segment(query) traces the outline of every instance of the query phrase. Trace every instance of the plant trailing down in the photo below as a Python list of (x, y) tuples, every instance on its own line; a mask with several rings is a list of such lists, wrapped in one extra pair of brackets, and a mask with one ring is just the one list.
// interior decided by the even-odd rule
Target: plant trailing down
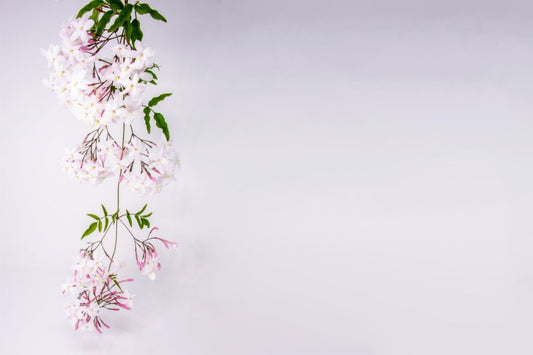
[[(80, 182), (100, 183), (107, 178), (116, 178), (116, 207), (112, 209), (103, 205), (88, 215), (88, 226), (81, 235), (81, 239), (88, 242), (76, 259), (72, 278), (63, 286), (63, 293), (75, 295), (75, 302), (65, 305), (66, 312), (75, 329), (100, 331), (104, 327), (109, 327), (102, 318), (106, 310), (131, 309), (133, 296), (126, 290), (126, 283), (134, 280), (118, 276), (124, 265), (115, 259), (120, 231), (132, 242), (135, 257), (139, 270), (153, 280), (160, 267), (156, 246), (171, 248), (176, 244), (160, 237), (156, 226), (152, 226), (146, 204), (139, 209), (125, 209), (120, 204), (121, 185), (141, 194), (158, 192), (173, 179), (178, 160), (170, 142), (170, 133), (164, 115), (158, 111), (157, 105), (171, 94), (163, 93), (148, 100), (143, 95), (149, 85), (157, 85), (159, 66), (153, 61), (154, 51), (142, 45), (143, 34), (140, 20), (148, 18), (165, 22), (166, 18), (146, 3), (112, 0), (94, 0), (83, 6), (74, 19), (67, 21), (60, 30), (61, 44), (51, 45), (43, 53), (49, 62), (50, 76), (45, 83), (71, 111), (78, 118), (86, 122), (89, 127), (88, 132), (80, 144), (69, 152), (64, 161), (64, 171)], [(135, 120), (143, 123), (149, 135), (156, 128), (161, 131), (161, 140), (156, 142), (134, 131)]]

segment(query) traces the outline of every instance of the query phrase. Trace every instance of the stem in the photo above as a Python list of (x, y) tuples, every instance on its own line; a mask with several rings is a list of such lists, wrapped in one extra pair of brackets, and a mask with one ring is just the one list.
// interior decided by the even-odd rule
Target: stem
[[(120, 185), (122, 174), (122, 168), (119, 173), (119, 176), (117, 184), (117, 207), (116, 211), (117, 219), (115, 222), (115, 237), (113, 251), (111, 257), (110, 263), (108, 268), (108, 272), (110, 270), (111, 266), (114, 261), (114, 257), (116, 252), (118, 240), (118, 218), (120, 210)], [(124, 151), (125, 129), (125, 123), (123, 123), (122, 127), (122, 131), (121, 154), (121, 158), (123, 157)]]
[(142, 244), (142, 241), (136, 238), (135, 236), (127, 226), (126, 223), (125, 224), (122, 220), (118, 220), (123, 224), (124, 227), (129, 233), (134, 240), (134, 243), (137, 243)]

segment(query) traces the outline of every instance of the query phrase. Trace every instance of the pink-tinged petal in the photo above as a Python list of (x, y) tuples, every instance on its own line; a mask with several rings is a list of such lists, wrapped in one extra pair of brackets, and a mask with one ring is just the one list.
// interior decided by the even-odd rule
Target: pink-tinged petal
[(155, 238), (161, 241), (168, 250), (171, 246), (176, 248), (177, 244), (176, 242), (172, 242), (161, 238)]
[(102, 334), (102, 331), (100, 329), (100, 324), (98, 320), (98, 318), (95, 318), (93, 323), (96, 330), (101, 334)]
[(102, 319), (100, 319), (101, 323), (106, 327), (109, 329), (111, 327), (105, 323)]
[(127, 310), (131, 310), (131, 308), (126, 305), (121, 303), (117, 301), (116, 304), (121, 307)]
[(143, 253), (143, 255), (141, 261), (139, 265), (139, 269), (142, 270), (144, 267), (146, 263), (146, 253)]
[(139, 260), (137, 251), (137, 247), (135, 245), (135, 256), (137, 264), (139, 265)]

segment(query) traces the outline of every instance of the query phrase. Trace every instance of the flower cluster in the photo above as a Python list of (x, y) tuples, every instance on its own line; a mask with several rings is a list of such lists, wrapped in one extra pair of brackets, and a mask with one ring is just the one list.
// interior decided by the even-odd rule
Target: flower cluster
[(121, 309), (125, 309), (130, 310), (133, 305), (133, 296), (123, 288), (123, 283), (134, 280), (131, 279), (117, 280), (117, 270), (111, 271), (105, 269), (103, 258), (97, 256), (92, 253), (82, 251), (76, 261), (76, 263), (73, 267), (74, 271), (72, 280), (62, 286), (64, 295), (70, 293), (77, 296), (75, 302), (64, 306), (67, 316), (76, 330), (80, 329), (88, 331), (96, 330), (101, 333), (101, 326), (109, 327), (101, 318), (100, 311), (104, 309), (117, 311)]
[(179, 161), (175, 152), (171, 147), (171, 143), (167, 141), (162, 140), (159, 146), (152, 142), (140, 139), (138, 137), (126, 145), (124, 158), (120, 161), (120, 165), (126, 167), (122, 172), (122, 182), (131, 190), (142, 194), (158, 192), (170, 182), (175, 180), (174, 176), (174, 172)]
[(63, 168), (66, 173), (74, 177), (76, 181), (81, 182), (100, 183), (105, 179), (114, 175), (115, 170), (119, 167), (121, 149), (113, 140), (108, 140), (100, 147), (94, 144), (94, 151), (92, 146), (87, 146), (87, 140), (74, 149), (67, 151), (63, 164)]
[(135, 119), (143, 116), (142, 97), (146, 87), (154, 78), (154, 74), (150, 69), (154, 68), (153, 57), (155, 52), (149, 48), (143, 49), (140, 44), (134, 49), (119, 43), (112, 47), (108, 57), (99, 57), (100, 50), (109, 42), (111, 38), (96, 39), (90, 36), (88, 30), (94, 23), (87, 14), (80, 18), (72, 20), (66, 23), (60, 32), (61, 45), (50, 45), (47, 51), (43, 51), (47, 59), (51, 71), (49, 78), (44, 84), (58, 96), (60, 101), (68, 106), (74, 115), (80, 119), (88, 122), (92, 127), (103, 127), (112, 123), (130, 123)]
[(87, 135), (82, 144), (72, 150), (68, 150), (64, 159), (63, 166), (64, 171), (75, 178), (79, 182), (99, 183), (107, 178), (118, 174), (121, 182), (133, 191), (143, 194), (158, 192), (171, 181), (175, 180), (174, 173), (179, 161), (175, 152), (171, 146), (171, 142), (162, 139), (160, 144), (140, 138), (132, 132), (128, 141), (124, 145), (123, 149), (108, 132), (105, 138), (101, 138), (105, 129), (97, 129)]
[(135, 240), (135, 252), (137, 264), (139, 268), (143, 275), (147, 275), (152, 281), (156, 278), (155, 271), (161, 269), (161, 263), (160, 265), (158, 254), (155, 247), (151, 241), (154, 240), (160, 241), (167, 249), (174, 248), (178, 245), (174, 242), (172, 242), (159, 237), (151, 237), (151, 234), (159, 228), (154, 227), (150, 232), (146, 240), (143, 241)]

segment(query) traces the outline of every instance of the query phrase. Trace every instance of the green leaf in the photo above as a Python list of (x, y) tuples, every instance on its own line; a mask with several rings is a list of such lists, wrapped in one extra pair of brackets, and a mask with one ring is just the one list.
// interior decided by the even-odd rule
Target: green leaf
[(144, 226), (139, 216), (137, 215), (135, 215), (135, 218), (140, 229), (143, 229), (143, 225)]
[(116, 279), (117, 278), (117, 274), (112, 274), (108, 276), (110, 277), (109, 278), (114, 281), (114, 282), (121, 291), (123, 291), (120, 286)]
[(135, 7), (136, 12), (141, 15), (149, 13), (152, 10), (150, 6), (146, 3), (140, 3), (142, 4), (137, 4)]
[(161, 15), (157, 10), (152, 9), (150, 12), (150, 14), (154, 19), (159, 20), (165, 22), (167, 22), (166, 18)]
[(101, 232), (102, 228), (102, 223), (100, 219), (97, 223), (98, 223), (98, 231)]
[(163, 100), (167, 97), (172, 95), (172, 93), (165, 93), (155, 97), (154, 97), (148, 102), (148, 106), (152, 107), (157, 105), (157, 104)]
[(82, 239), (89, 235), (95, 231), (97, 227), (97, 222), (92, 222), (87, 229), (83, 234), (81, 238)]
[(168, 126), (163, 115), (160, 113), (154, 112), (154, 119), (156, 122), (156, 126), (160, 128), (163, 132), (168, 142), (169, 138), (169, 133)]
[(150, 213), (143, 216), (141, 217), (147, 218), (151, 216), (152, 214), (152, 212), (150, 212)]
[(141, 222), (148, 228), (150, 228), (150, 224), (149, 220), (145, 219), (146, 218), (141, 218)]
[(90, 32), (94, 33), (97, 26), (99, 22), (100, 11), (97, 11), (99, 10), (95, 8), (92, 12), (92, 14), (88, 17), (94, 21), (94, 23), (90, 30)]
[(113, 24), (108, 30), (109, 32), (113, 32), (119, 29), (124, 23), (125, 22), (130, 20), (131, 14), (133, 7), (133, 5), (129, 4), (127, 4), (122, 10)]
[(146, 72), (152, 75), (154, 79), (158, 79), (157, 75), (152, 71), (149, 69), (145, 69), (145, 73)]
[(136, 19), (133, 19), (131, 23), (132, 30), (131, 35), (131, 42), (134, 44), (136, 40), (142, 41), (143, 35), (143, 33), (140, 26), (140, 21)]
[(145, 107), (143, 110), (143, 111), (145, 114), (144, 119), (146, 127), (148, 133), (149, 135), (151, 130), (150, 121), (150, 116), (151, 108), (149, 107)]
[(123, 292), (122, 288), (121, 287), (115, 278), (112, 278), (113, 281), (118, 288)]
[(81, 17), (87, 12), (92, 10), (102, 3), (102, 0), (93, 0), (80, 9), (80, 10), (77, 15), (76, 18), (80, 18)]
[(89, 216), (93, 218), (98, 221), (99, 219), (100, 221), (100, 217), (97, 216), (93, 214), (86, 214)]
[(132, 26), (129, 20), (123, 23), (124, 32), (126, 40), (127, 43), (131, 45), (132, 41), (131, 40), (132, 30)]
[(107, 0), (107, 3), (110, 5), (111, 9), (116, 10), (122, 10), (124, 7), (123, 2), (119, 0)]
[(104, 231), (105, 231), (107, 230), (109, 225), (109, 221), (108, 217), (105, 218), (105, 222)]
[(126, 214), (128, 221), (130, 225), (131, 228), (133, 224), (132, 221), (130, 213), (127, 209), (126, 212), (128, 214)]
[(111, 18), (115, 13), (115, 11), (111, 10), (108, 11), (104, 13), (104, 14), (98, 23), (97, 29), (96, 32), (97, 35), (101, 35), (104, 31), (106, 26), (109, 22)]
[(141, 215), (143, 213), (147, 206), (147, 204), (145, 204), (140, 211), (135, 214), (137, 215)]
[(104, 216), (107, 216), (108, 214), (108, 213), (104, 205), (102, 204), (101, 203), (102, 210), (103, 208)]

